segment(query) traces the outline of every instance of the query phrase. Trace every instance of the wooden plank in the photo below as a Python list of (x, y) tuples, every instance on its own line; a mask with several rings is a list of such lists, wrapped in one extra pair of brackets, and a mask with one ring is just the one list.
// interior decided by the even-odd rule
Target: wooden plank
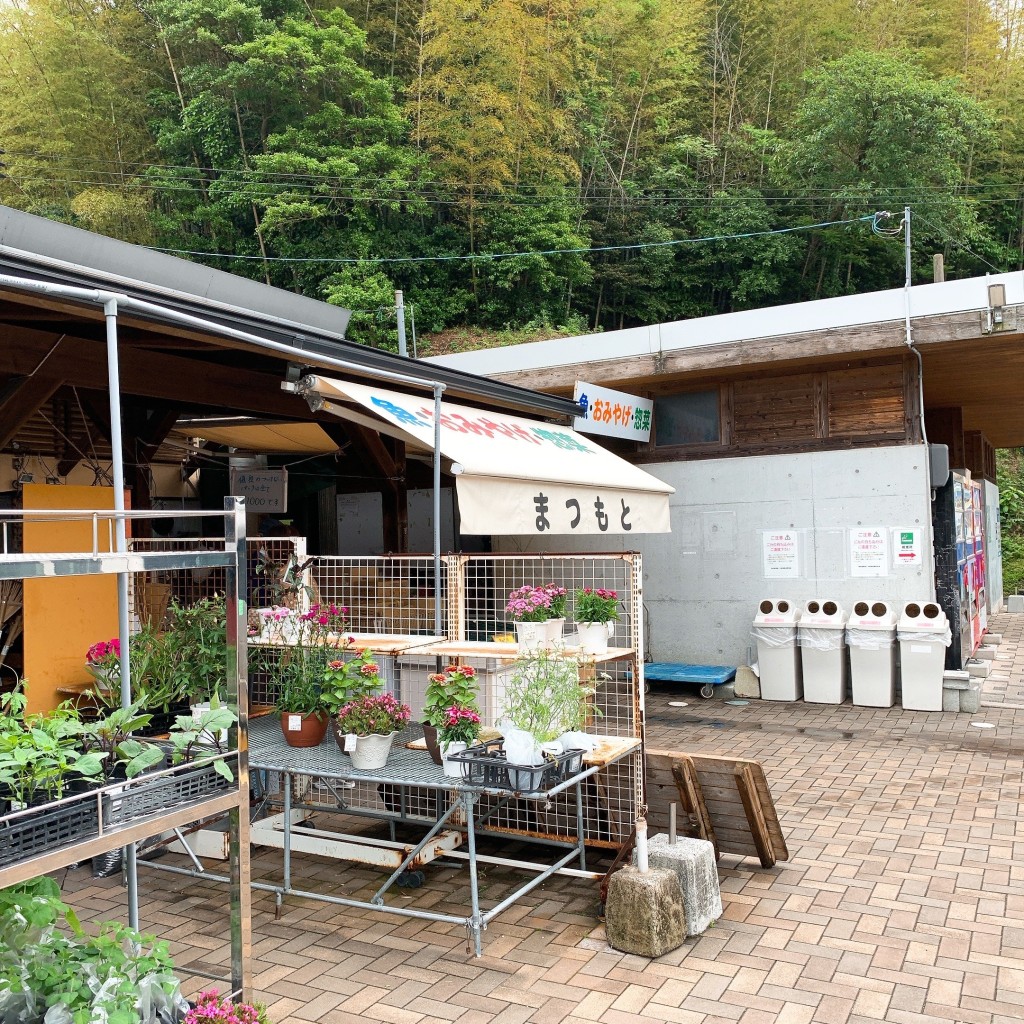
[[(660, 750), (647, 750), (645, 760), (648, 819), (653, 830), (667, 831), (669, 805), (678, 799), (684, 807), (679, 826), (681, 833), (700, 838), (706, 829), (696, 819), (692, 804), (691, 787), (679, 785), (673, 766), (685, 763), (684, 776), (692, 770), (696, 785), (700, 787), (702, 810), (709, 816), (715, 835), (716, 852), (746, 856), (770, 856), (775, 862), (789, 860), (789, 852), (761, 764), (751, 759), (731, 758), (718, 755), (686, 754)], [(756, 827), (762, 820), (764, 827), (759, 850), (736, 777), (737, 770), (744, 770), (744, 784), (755, 797), (761, 818), (755, 820)]]
[(673, 772), (675, 776), (680, 796), (694, 817), (698, 835), (714, 845), (717, 857), (719, 853), (714, 827), (704, 803), (699, 781), (691, 761), (684, 756), (673, 763)]
[(772, 867), (776, 863), (771, 838), (761, 805), (751, 766), (738, 766), (735, 771), (736, 786), (745, 810), (748, 824), (762, 867)]

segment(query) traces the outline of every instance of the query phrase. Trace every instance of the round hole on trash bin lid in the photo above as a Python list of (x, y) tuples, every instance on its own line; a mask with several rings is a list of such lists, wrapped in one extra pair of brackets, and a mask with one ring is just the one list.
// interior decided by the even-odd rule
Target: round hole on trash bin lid
[(789, 610), (789, 603), (786, 601), (779, 601), (777, 607), (779, 612), (784, 613)]
[(832, 616), (836, 614), (838, 608), (835, 602), (829, 601), (823, 605), (823, 610), (826, 615)]
[(939, 616), (940, 611), (937, 605), (933, 604), (927, 604), (924, 608), (924, 614), (926, 618), (933, 619)]
[(920, 606), (915, 603), (908, 603), (905, 608), (905, 615), (917, 618), (921, 613)]
[[(887, 606), (881, 602), (875, 602), (871, 607), (871, 613), (877, 617), (881, 617), (887, 614), (888, 610)], [(863, 606), (866, 611), (866, 606), (862, 603), (858, 605), (858, 613), (863, 616), (864, 612), (859, 610)]]
[(970, 722), (971, 726), (976, 728), (983, 729), (991, 729), (995, 727), (993, 723), (981, 722)]
[(817, 601), (810, 601), (807, 605), (807, 611), (812, 614), (818, 614), (820, 607)]
[(670, 701), (668, 706), (677, 707), (687, 707), (689, 702), (680, 701)]
[(854, 611), (856, 615), (861, 616), (867, 615), (869, 608), (866, 602), (857, 602), (854, 607)]
[(772, 602), (768, 600), (764, 600), (759, 604), (759, 609), (762, 614), (766, 614), (772, 611), (774, 607)]

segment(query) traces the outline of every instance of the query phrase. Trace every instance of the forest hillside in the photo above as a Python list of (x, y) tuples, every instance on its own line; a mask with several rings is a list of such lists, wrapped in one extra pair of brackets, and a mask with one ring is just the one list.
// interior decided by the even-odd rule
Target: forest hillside
[(1020, 267), (1024, 248), (1024, 11), (1016, 0), (514, 0), (5, 0), (0, 15), (0, 202), (353, 307), (353, 340), (394, 344), (393, 291), (403, 288), (421, 336), (443, 332), (449, 346), (598, 330), (896, 286), (903, 282), (903, 248), (893, 235), (906, 204), (912, 206), (915, 279), (930, 280), (932, 252), (943, 252), (951, 278)]

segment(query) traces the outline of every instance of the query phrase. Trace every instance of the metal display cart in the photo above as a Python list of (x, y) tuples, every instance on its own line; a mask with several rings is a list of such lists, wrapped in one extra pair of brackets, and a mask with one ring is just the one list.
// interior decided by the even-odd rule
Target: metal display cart
[[(252, 842), (279, 848), (283, 853), (283, 879), (280, 885), (259, 884), (260, 888), (274, 892), (279, 908), (285, 895), (295, 895), (343, 906), (380, 911), (389, 914), (464, 925), (474, 954), (482, 955), (482, 933), (492, 920), (555, 873), (570, 873), (578, 877), (599, 878), (601, 873), (588, 872), (584, 826), (584, 784), (605, 768), (637, 752), (640, 740), (626, 738), (592, 764), (585, 755), (580, 770), (539, 792), (513, 793), (501, 788), (446, 777), (422, 750), (410, 750), (404, 743), (416, 736), (417, 726), (401, 733), (384, 769), (358, 771), (332, 740), (312, 749), (291, 748), (284, 741), (276, 721), (268, 718), (252, 722), (252, 772), (278, 774), (281, 781), (280, 812), (253, 822)], [(576, 838), (550, 841), (560, 851), (553, 862), (545, 864), (481, 854), (476, 845), (477, 837), (500, 807), (514, 800), (549, 804), (564, 793), (575, 796)], [(356, 900), (299, 889), (292, 886), (291, 859), (293, 852), (305, 852), (383, 868), (391, 871), (370, 900)], [(420, 884), (419, 869), (442, 856), (465, 861), (469, 877), (469, 913), (457, 915), (384, 902), (394, 886), (415, 888)], [(392, 827), (390, 841), (321, 829), (303, 823), (310, 811), (381, 816), (347, 804), (348, 786), (368, 786), (384, 794)], [(477, 865), (481, 863), (512, 867), (533, 873), (533, 877), (488, 910), (481, 909)], [(394, 821), (411, 822), (406, 796), (410, 790), (433, 799), (434, 822), (416, 844), (395, 841)], [(336, 795), (335, 808), (295, 800), (295, 782), (314, 775)], [(578, 869), (568, 869), (572, 861), (578, 861)]]
[[(237, 711), (238, 723), (229, 736), (230, 750), (219, 757), (231, 768), (235, 781), (229, 782), (214, 770), (212, 760), (185, 764), (38, 807), (25, 809), (0, 817), (0, 846), (8, 849), (0, 859), (0, 887), (6, 887), (116, 849), (126, 849), (129, 923), (138, 928), (138, 901), (135, 844), (204, 819), (228, 815), (230, 839), (230, 885), (231, 977), (223, 979), (184, 967), (178, 971), (230, 982), (233, 995), (251, 1002), (251, 898), (249, 852), (249, 790), (246, 620), (244, 598), (238, 594), (245, 581), (245, 513), (242, 499), (227, 498), (224, 513), (189, 513), (223, 519), (224, 537), (218, 548), (139, 552), (112, 550), (114, 529), (127, 520), (166, 518), (177, 513), (82, 511), (34, 511), (0, 512), (3, 538), (0, 579), (34, 579), (115, 573), (124, 579), (133, 574), (189, 570), (220, 570), (226, 593), (228, 650), (226, 702)], [(28, 520), (89, 520), (94, 543), (86, 552), (31, 554), (15, 550), (18, 531), (11, 528)]]

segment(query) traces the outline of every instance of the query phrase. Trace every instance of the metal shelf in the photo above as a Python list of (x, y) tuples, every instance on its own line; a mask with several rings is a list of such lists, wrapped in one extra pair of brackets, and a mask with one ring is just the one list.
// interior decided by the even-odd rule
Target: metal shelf
[[(251, 897), (249, 797), (246, 617), (244, 595), (246, 580), (245, 508), (242, 499), (226, 498), (224, 513), (189, 513), (194, 516), (216, 516), (224, 522), (224, 541), (222, 550), (183, 550), (151, 552), (14, 553), (7, 551), (8, 524), (29, 518), (89, 519), (94, 523), (146, 517), (146, 513), (98, 512), (91, 510), (0, 512), (5, 549), (0, 556), (0, 579), (31, 579), (103, 574), (127, 574), (207, 567), (224, 567), (226, 580), (228, 658), (226, 702), (237, 710), (238, 725), (230, 731), (231, 749), (226, 756), (236, 776), (231, 787), (212, 796), (152, 813), (106, 830), (104, 798), (115, 799), (138, 780), (55, 802), (50, 807), (97, 800), (99, 834), (0, 868), (0, 887), (7, 887), (120, 847), (132, 851), (128, 858), (130, 918), (138, 915), (132, 899), (136, 889), (134, 844), (203, 818), (228, 814), (230, 834), (231, 932), (231, 988), (246, 1001), (251, 1001)], [(0, 818), (0, 824), (15, 822), (30, 812), (17, 812)], [(173, 777), (178, 768), (143, 779), (140, 786), (160, 776)], [(157, 512), (153, 518), (167, 517)]]

